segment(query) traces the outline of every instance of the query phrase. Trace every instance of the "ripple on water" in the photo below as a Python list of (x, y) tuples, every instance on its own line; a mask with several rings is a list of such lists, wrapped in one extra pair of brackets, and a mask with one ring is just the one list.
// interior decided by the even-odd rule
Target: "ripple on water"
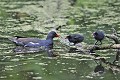
[(0, 76), (0, 79), (6, 79), (8, 77), (6, 76)]
[(33, 77), (33, 79), (38, 80), (42, 80), (42, 77)]
[(49, 65), (45, 63), (34, 63), (36, 64), (44, 66), (45, 65)]

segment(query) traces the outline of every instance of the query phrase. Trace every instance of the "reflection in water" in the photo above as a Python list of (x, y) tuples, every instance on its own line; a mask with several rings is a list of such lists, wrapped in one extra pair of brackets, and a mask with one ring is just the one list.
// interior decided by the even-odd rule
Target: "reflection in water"
[(95, 74), (96, 73), (102, 74), (104, 71), (104, 66), (103, 68), (102, 64), (100, 64), (96, 66), (94, 70)]
[(32, 48), (28, 47), (16, 46), (13, 50), (14, 52), (19, 54), (22, 53), (22, 54), (33, 53), (44, 51), (48, 53), (46, 54), (50, 57), (56, 57), (57, 55), (53, 53), (53, 50), (49, 48), (42, 47)]
[(6, 64), (0, 64), (0, 79), (4, 79), (7, 78), (4, 68), (5, 68)]
[(41, 80), (42, 78), (39, 74), (35, 74), (35, 71), (33, 70), (23, 70), (25, 71), (20, 71), (21, 77), (22, 75), (25, 79), (26, 80), (38, 80), (36, 79)]
[(114, 64), (119, 61), (120, 55), (120, 50), (119, 48), (115, 56), (115, 60), (113, 61), (113, 65)]
[(16, 46), (13, 50), (14, 52), (19, 53), (32, 53), (42, 51), (45, 49), (39, 48), (34, 48), (26, 47)]

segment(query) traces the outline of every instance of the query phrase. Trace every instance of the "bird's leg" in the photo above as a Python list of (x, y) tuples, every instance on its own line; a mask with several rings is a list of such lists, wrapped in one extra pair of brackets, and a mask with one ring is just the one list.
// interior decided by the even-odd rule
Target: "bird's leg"
[(95, 63), (98, 65), (99, 64), (94, 58)]
[(110, 47), (114, 45), (116, 43), (112, 43), (111, 42)]
[(48, 55), (48, 57), (53, 57), (54, 56), (53, 51), (53, 50), (48, 47), (47, 46), (46, 51)]
[(98, 43), (98, 39), (94, 44), (92, 48), (91, 50), (90, 48), (90, 53), (96, 53), (92, 50), (97, 46), (95, 45), (101, 45), (102, 43), (102, 41), (100, 41), (100, 44), (96, 44)]
[(96, 46), (98, 41), (96, 41), (93, 46), (90, 50), (89, 52), (92, 53), (96, 53), (93, 51), (95, 47), (95, 44)]
[(99, 44), (97, 40), (94, 45), (102, 45), (102, 41), (98, 41), (100, 42)]
[(101, 40), (99, 45), (102, 45), (102, 41)]
[(94, 44), (94, 46), (97, 45), (98, 41), (98, 39)]

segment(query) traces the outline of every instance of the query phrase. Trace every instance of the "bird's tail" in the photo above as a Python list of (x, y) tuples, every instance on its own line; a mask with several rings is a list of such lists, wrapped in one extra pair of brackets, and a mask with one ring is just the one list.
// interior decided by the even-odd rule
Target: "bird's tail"
[(11, 40), (9, 41), (16, 42), (16, 37), (11, 37), (7, 39)]

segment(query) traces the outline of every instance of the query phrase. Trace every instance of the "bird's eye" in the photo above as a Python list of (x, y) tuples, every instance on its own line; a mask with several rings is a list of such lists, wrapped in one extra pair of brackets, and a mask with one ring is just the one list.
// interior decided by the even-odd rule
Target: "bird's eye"
[(95, 33), (95, 35), (98, 35), (98, 33)]

